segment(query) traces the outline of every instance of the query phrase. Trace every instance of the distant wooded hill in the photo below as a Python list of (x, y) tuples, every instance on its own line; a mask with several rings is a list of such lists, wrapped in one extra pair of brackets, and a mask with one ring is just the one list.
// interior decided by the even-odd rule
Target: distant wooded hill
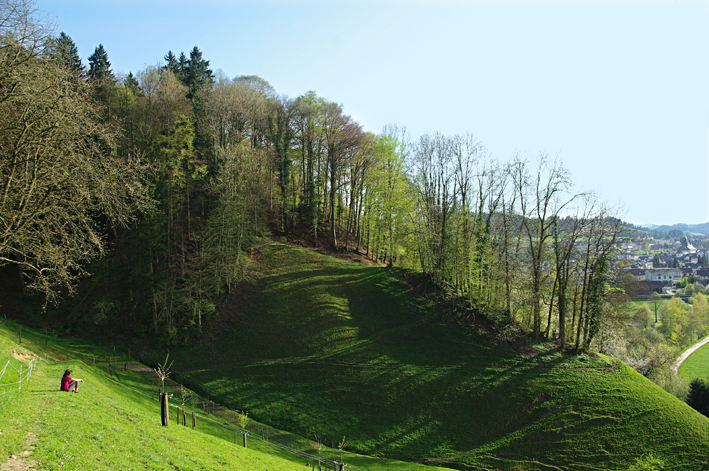
[(667, 225), (663, 225), (657, 226), (652, 225), (644, 226), (649, 229), (664, 232), (669, 232), (673, 230), (679, 230), (685, 233), (689, 232), (698, 234), (709, 235), (709, 222), (699, 224), (686, 224), (682, 223), (678, 224), (675, 224), (671, 226)]

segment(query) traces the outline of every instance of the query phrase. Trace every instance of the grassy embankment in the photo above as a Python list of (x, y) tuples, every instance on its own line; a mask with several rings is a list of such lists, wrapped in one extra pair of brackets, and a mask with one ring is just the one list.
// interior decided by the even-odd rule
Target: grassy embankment
[(699, 378), (709, 382), (709, 343), (696, 351), (684, 361), (679, 370), (680, 377), (687, 383), (693, 379)]
[[(171, 427), (161, 427), (158, 403), (156, 399), (156, 379), (143, 372), (119, 369), (120, 380), (107, 373), (106, 366), (93, 365), (91, 358), (106, 359), (112, 352), (68, 338), (45, 337), (44, 333), (23, 327), (20, 346), (17, 324), (3, 320), (0, 324), (0, 370), (10, 361), (0, 385), (0, 469), (89, 470), (289, 470), (302, 467), (308, 460), (251, 438), (248, 449), (233, 444), (235, 433), (204, 417), (198, 419), (197, 429), (175, 424), (173, 414)], [(362, 469), (393, 469), (405, 471), (414, 471), (424, 466), (387, 460), (379, 461), (345, 452), (344, 461), (361, 464)], [(58, 392), (59, 379), (65, 369), (73, 369), (75, 377), (84, 379), (78, 394)], [(22, 364), (25, 375), (33, 353), (41, 355), (42, 359), (22, 391), (18, 392), (19, 371)]]
[(483, 336), (469, 336), (439, 323), (435, 307), (415, 295), (387, 269), (350, 264), (303, 250), (274, 244), (262, 247), (254, 297), (237, 322), (207, 346), (175, 354), (175, 368), (190, 370), (179, 374), (180, 379), (230, 407), (242, 409), (259, 421), (331, 444), (346, 436), (348, 449), (364, 454), (478, 469), (557, 469), (580, 470), (627, 469), (639, 458), (655, 455), (673, 469), (709, 470), (709, 420), (624, 365), (604, 357), (567, 355), (540, 345), (531, 358), (500, 349)]

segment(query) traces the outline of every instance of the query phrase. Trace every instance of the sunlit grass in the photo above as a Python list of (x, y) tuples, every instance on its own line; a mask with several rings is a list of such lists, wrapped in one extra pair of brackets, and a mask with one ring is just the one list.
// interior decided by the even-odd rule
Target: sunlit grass
[[(267, 425), (300, 447), (312, 449), (312, 439), (319, 439), (332, 448), (326, 458), (340, 457), (336, 446), (346, 437), (343, 460), (359, 469), (423, 469), (412, 461), (469, 469), (515, 469), (620, 470), (651, 454), (676, 469), (698, 470), (709, 466), (709, 420), (622, 364), (604, 356), (562, 354), (551, 346), (535, 345), (533, 359), (497, 347), (484, 335), (469, 336), (441, 323), (437, 305), (417, 295), (386, 268), (362, 267), (278, 244), (262, 248), (260, 272), (256, 278), (257, 292), (232, 329), (217, 336), (209, 346), (170, 353), (176, 370), (193, 369), (173, 376), (228, 407), (247, 411), (250, 418)], [(19, 327), (9, 321), (0, 325), (0, 361), (15, 360), (11, 351), (25, 349), (42, 355), (41, 365), (26, 391), (0, 397), (0, 457), (31, 450), (39, 469), (289, 469), (306, 464), (303, 459), (253, 439), (248, 449), (233, 444), (235, 432), (201, 419), (196, 430), (182, 426), (160, 427), (156, 379), (141, 372), (118, 370), (120, 381), (110, 378), (104, 363), (93, 365), (92, 358), (118, 357), (112, 350), (23, 328), (23, 345), (17, 345)], [(69, 366), (86, 381), (78, 395), (57, 392), (60, 373)], [(164, 361), (164, 353), (151, 352), (155, 361)], [(251, 433), (259, 433), (260, 425), (252, 424)], [(375, 458), (398, 458), (408, 462)]]
[(695, 378), (699, 378), (709, 381), (709, 343), (696, 351), (685, 360), (681, 366), (679, 372), (680, 375), (685, 382), (688, 382)]
[(413, 297), (410, 288), (384, 268), (357, 266), (301, 250), (273, 244), (262, 249), (263, 268), (257, 279), (258, 292), (241, 320), (208, 347), (177, 353), (178, 363), (197, 370), (183, 373), (178, 377), (218, 401), (246, 411), (260, 421), (312, 438), (321, 438), (330, 446), (346, 435), (350, 450), (372, 455), (458, 466), (531, 469), (623, 469), (651, 452), (682, 469), (698, 469), (709, 451), (709, 421), (629, 368), (604, 357), (566, 355), (548, 347), (538, 346), (539, 355), (532, 360), (497, 348), (483, 336), (471, 337), (440, 324), (434, 308), (424, 299)]
[[(45, 470), (73, 469), (110, 470), (118, 469), (155, 470), (173, 469), (182, 470), (240, 469), (247, 470), (290, 470), (312, 461), (272, 445), (251, 438), (247, 450), (242, 447), (241, 436), (222, 426), (223, 417), (210, 416), (197, 409), (199, 416), (197, 429), (175, 424), (175, 409), (171, 411), (172, 425), (166, 428), (161, 426), (156, 379), (142, 372), (117, 369), (121, 380), (112, 379), (106, 371), (106, 365), (69, 359), (76, 351), (89, 358), (103, 359), (113, 352), (86, 344), (72, 344), (70, 340), (56, 338), (31, 329), (23, 328), (23, 343), (19, 346), (18, 325), (5, 321), (0, 324), (0, 359), (3, 367), (9, 359), (16, 368), (28, 366), (31, 352), (41, 355), (42, 359), (24, 391), (0, 395), (0, 467), (7, 460)], [(364, 457), (345, 451), (343, 460), (361, 469), (393, 469), (404, 471), (421, 469), (422, 465)], [(59, 392), (59, 380), (65, 369), (72, 369), (74, 376), (84, 379), (78, 394)], [(19, 374), (10, 367), (0, 382), (4, 384), (18, 381)], [(329, 450), (323, 458), (335, 456), (335, 451)], [(56, 361), (55, 356), (66, 360)]]

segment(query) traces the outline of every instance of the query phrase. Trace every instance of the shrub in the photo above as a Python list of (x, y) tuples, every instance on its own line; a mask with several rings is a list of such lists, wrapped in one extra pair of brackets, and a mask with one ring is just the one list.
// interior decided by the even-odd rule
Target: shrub
[(699, 378), (695, 378), (690, 383), (686, 403), (699, 412), (708, 417), (709, 417), (709, 383)]

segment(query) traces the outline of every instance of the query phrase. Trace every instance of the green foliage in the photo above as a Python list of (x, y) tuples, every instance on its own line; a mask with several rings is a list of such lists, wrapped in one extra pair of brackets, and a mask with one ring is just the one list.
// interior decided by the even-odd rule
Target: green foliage
[(108, 59), (107, 54), (102, 44), (99, 44), (92, 55), (88, 59), (89, 65), (88, 78), (99, 83), (112, 78), (113, 74), (110, 68), (111, 64)]
[(641, 323), (645, 326), (649, 325), (653, 320), (653, 313), (651, 309), (646, 305), (644, 305), (639, 307), (633, 316), (633, 321)]
[(604, 303), (607, 290), (608, 274), (609, 267), (606, 254), (601, 254), (596, 263), (596, 266), (592, 273), (588, 288), (588, 301), (587, 314), (589, 321), (589, 333), (585, 344), (588, 346), (600, 329), (604, 315)]
[(180, 79), (188, 88), (187, 98), (194, 98), (201, 92), (214, 82), (213, 72), (209, 67), (209, 61), (203, 59), (201, 51), (195, 46), (190, 52), (190, 58), (181, 66), (180, 75)]
[(705, 416), (709, 417), (709, 382), (703, 380), (699, 378), (694, 378), (689, 385), (689, 391), (686, 400), (687, 404)]
[[(20, 288), (42, 293), (48, 301), (57, 301), (60, 295), (73, 294), (80, 278), (84, 277), (86, 264), (103, 254), (107, 244), (105, 238), (107, 226), (116, 229), (133, 223), (139, 214), (152, 208), (152, 202), (148, 195), (146, 166), (138, 160), (126, 160), (113, 153), (115, 130), (105, 122), (102, 109), (93, 99), (94, 87), (77, 79), (75, 72), (66, 66), (64, 53), (72, 53), (69, 37), (61, 37), (63, 51), (51, 48), (55, 41), (45, 36), (40, 26), (32, 24), (31, 13), (24, 10), (30, 2), (11, 1), (0, 3), (0, 17), (5, 21), (23, 24), (25, 36), (16, 38), (4, 29), (0, 40), (0, 174), (4, 195), (0, 205), (0, 264), (16, 266)], [(57, 54), (56, 60), (44, 60), (36, 46), (48, 41), (50, 45), (47, 54)]]
[(63, 32), (49, 45), (49, 55), (51, 59), (58, 62), (68, 69), (78, 78), (84, 77), (85, 72), (85, 68), (78, 54), (78, 50), (75, 44), (71, 38)]
[(410, 232), (409, 223), (412, 209), (411, 200), (408, 195), (410, 187), (407, 181), (404, 169), (404, 159), (400, 148), (401, 144), (394, 135), (381, 135), (374, 138), (371, 149), (373, 159), (369, 176), (366, 182), (368, 211), (366, 223), (372, 232), (371, 236), (374, 242), (372, 248), (377, 259), (388, 260), (388, 264), (392, 266), (395, 259), (403, 260), (405, 251), (405, 235)]

